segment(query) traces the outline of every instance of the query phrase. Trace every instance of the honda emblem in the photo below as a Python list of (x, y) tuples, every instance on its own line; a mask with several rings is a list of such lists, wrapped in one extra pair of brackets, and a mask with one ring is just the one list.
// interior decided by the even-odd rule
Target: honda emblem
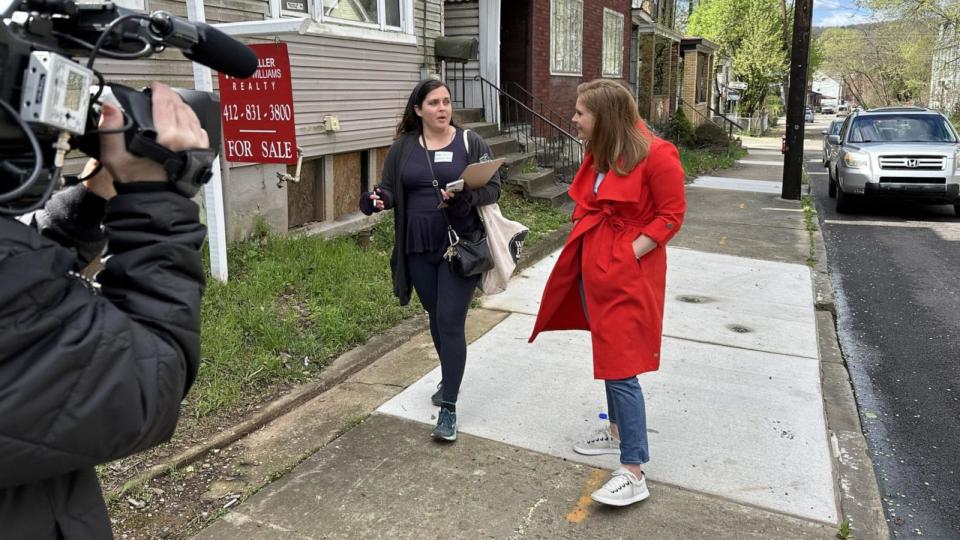
[(918, 160), (916, 159), (910, 159), (906, 160), (906, 166), (909, 168), (917, 168), (918, 166)]

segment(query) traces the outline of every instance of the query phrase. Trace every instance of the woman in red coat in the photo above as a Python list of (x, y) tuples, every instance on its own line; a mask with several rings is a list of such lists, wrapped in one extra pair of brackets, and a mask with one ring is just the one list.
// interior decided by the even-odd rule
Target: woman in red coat
[(575, 225), (547, 283), (531, 339), (531, 343), (541, 331), (590, 329), (593, 349), (594, 377), (605, 380), (610, 426), (574, 446), (576, 452), (591, 455), (619, 453), (622, 465), (605, 485), (592, 494), (594, 501), (617, 506), (629, 505), (649, 497), (641, 465), (649, 460), (644, 402), (637, 375), (659, 368), (666, 275), (666, 243), (679, 231), (685, 211), (684, 172), (675, 146), (651, 134), (639, 117), (636, 103), (627, 89), (615, 81), (597, 80), (579, 85), (574, 122), (586, 147), (586, 156), (568, 192), (576, 205), (572, 218)]

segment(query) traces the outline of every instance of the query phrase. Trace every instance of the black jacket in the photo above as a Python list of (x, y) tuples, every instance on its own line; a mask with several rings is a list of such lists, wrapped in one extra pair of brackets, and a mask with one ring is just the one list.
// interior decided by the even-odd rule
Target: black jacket
[[(391, 145), (384, 163), (378, 188), (384, 203), (384, 210), (394, 208), (395, 240), (391, 260), (392, 277), (394, 293), (400, 300), (400, 305), (407, 305), (411, 298), (412, 284), (407, 270), (405, 241), (406, 237), (406, 221), (405, 202), (401, 177), (408, 158), (413, 151), (423, 151), (419, 141), (419, 133), (405, 133)], [(477, 190), (466, 189), (449, 202), (450, 206), (448, 213), (454, 218), (473, 212), (475, 207), (496, 203), (499, 199), (501, 188), (500, 176), (497, 172), (487, 185)], [(494, 159), (491, 149), (481, 136), (471, 130), (465, 133), (469, 139), (468, 162), (473, 163)], [(367, 215), (379, 211), (373, 208), (368, 192), (361, 195), (360, 210)], [(454, 227), (460, 234), (471, 232), (457, 229), (455, 222)]]
[[(169, 439), (176, 425), (180, 404), (197, 371), (200, 356), (199, 313), (204, 280), (199, 250), (206, 235), (195, 203), (159, 184), (117, 185), (119, 194), (107, 204), (78, 186), (57, 194), (31, 225), (0, 216), (0, 534), (3, 538), (56, 538), (99, 539), (113, 536), (93, 466), (140, 451)], [(101, 217), (108, 245), (104, 270), (98, 275), (101, 291), (77, 275), (80, 266), (98, 253)]]

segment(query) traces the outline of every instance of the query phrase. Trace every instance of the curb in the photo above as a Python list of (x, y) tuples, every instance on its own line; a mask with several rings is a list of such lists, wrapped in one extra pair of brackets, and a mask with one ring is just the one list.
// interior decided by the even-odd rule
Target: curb
[[(300, 386), (276, 400), (265, 404), (262, 411), (245, 421), (231, 427), (147, 469), (125, 482), (121, 488), (112, 493), (119, 496), (136, 486), (142, 485), (171, 471), (185, 466), (198, 460), (213, 449), (224, 447), (246, 436), (344, 381), (429, 327), (426, 315), (420, 314), (404, 321), (383, 333), (373, 337), (364, 344), (348, 351), (333, 360), (321, 373), (318, 380)], [(515, 272), (519, 272), (531, 266), (563, 245), (573, 225), (569, 223), (543, 237), (534, 247), (522, 253)]]
[(836, 317), (835, 294), (831, 283), (827, 262), (827, 254), (819, 220), (817, 230), (813, 232), (815, 265), (812, 270), (816, 320), (821, 367), (821, 382), (827, 426), (835, 464), (834, 473), (839, 492), (838, 503), (842, 521), (848, 521), (854, 538), (889, 538), (890, 534), (884, 512), (881, 495), (865, 437), (863, 433), (853, 387), (841, 349), (836, 331)]

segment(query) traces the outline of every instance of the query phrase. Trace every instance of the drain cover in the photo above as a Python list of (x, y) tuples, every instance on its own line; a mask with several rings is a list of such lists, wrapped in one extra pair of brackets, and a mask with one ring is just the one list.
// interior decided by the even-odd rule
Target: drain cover
[(693, 295), (682, 295), (675, 298), (682, 302), (689, 303), (698, 304), (710, 302), (710, 299), (705, 297)]
[(752, 331), (752, 330), (744, 326), (735, 324), (731, 324), (733, 325), (728, 325), (727, 328), (732, 331), (738, 333), (748, 333)]

